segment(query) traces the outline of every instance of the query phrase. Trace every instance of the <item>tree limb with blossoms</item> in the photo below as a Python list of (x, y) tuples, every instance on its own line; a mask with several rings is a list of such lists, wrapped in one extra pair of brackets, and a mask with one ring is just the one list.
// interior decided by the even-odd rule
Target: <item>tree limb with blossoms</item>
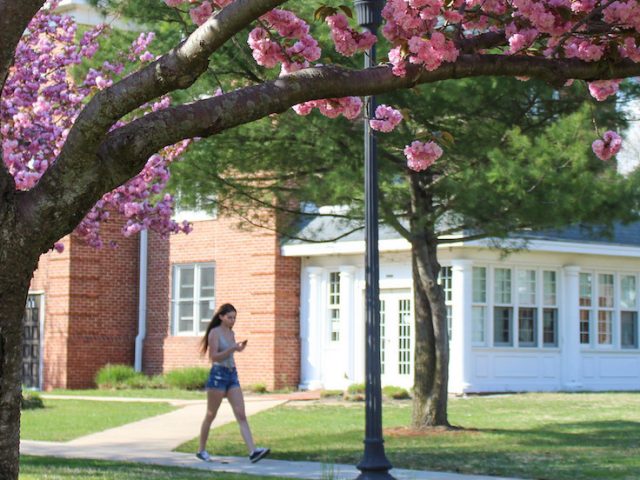
[[(568, 81), (585, 80), (596, 98), (603, 99), (615, 93), (620, 79), (640, 75), (640, 48), (636, 39), (640, 30), (640, 6), (634, 1), (558, 0), (389, 0), (384, 7), (382, 37), (375, 39), (356, 29), (342, 10), (325, 17), (337, 51), (347, 56), (368, 49), (374, 41), (389, 45), (389, 63), (362, 70), (317, 63), (322, 54), (307, 22), (292, 11), (281, 9), (286, 0), (167, 0), (164, 6), (185, 12), (199, 27), (172, 49), (157, 57), (142, 51), (135, 55), (139, 68), (124, 75), (116, 58), (74, 85), (67, 78), (68, 69), (92, 54), (100, 31), (79, 37), (68, 20), (57, 17), (51, 10), (57, 2), (26, 0), (0, 0), (0, 127), (3, 161), (0, 166), (0, 439), (0, 478), (18, 478), (19, 413), (22, 318), (29, 282), (41, 254), (80, 225), (90, 241), (100, 242), (92, 233), (110, 208), (120, 208), (130, 220), (124, 230), (130, 234), (141, 228), (189, 229), (165, 223), (171, 207), (169, 198), (152, 205), (148, 199), (159, 192), (166, 181), (168, 163), (155, 155), (178, 156), (191, 138), (208, 136), (294, 107), (302, 115), (316, 108), (325, 115), (355, 117), (360, 97), (445, 80), (489, 75), (542, 79), (560, 88)], [(247, 39), (257, 62), (265, 68), (279, 68), (278, 76), (262, 83), (240, 84), (236, 90), (181, 105), (165, 105), (163, 96), (191, 87), (208, 68), (214, 53), (249, 29)], [(431, 169), (437, 162), (438, 148), (410, 144), (408, 151), (419, 168)], [(594, 151), (603, 158), (614, 154), (620, 143), (611, 135), (594, 144)], [(27, 63), (37, 68), (30, 73), (20, 67)]]

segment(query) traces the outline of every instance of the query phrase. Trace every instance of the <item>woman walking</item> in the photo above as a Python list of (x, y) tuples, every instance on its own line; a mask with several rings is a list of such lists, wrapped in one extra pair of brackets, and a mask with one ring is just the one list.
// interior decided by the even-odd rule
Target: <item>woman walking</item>
[(267, 448), (256, 448), (246, 417), (244, 400), (242, 391), (240, 387), (234, 360), (234, 352), (241, 352), (246, 348), (247, 340), (236, 342), (233, 329), (236, 319), (237, 312), (234, 306), (227, 303), (219, 307), (208, 326), (202, 342), (202, 350), (203, 354), (208, 351), (212, 366), (205, 388), (207, 392), (207, 412), (202, 424), (200, 433), (199, 450), (196, 455), (200, 460), (211, 461), (211, 457), (206, 450), (206, 445), (211, 425), (224, 397), (228, 399), (240, 428), (241, 434), (247, 447), (250, 461), (254, 463), (265, 457), (271, 451)]

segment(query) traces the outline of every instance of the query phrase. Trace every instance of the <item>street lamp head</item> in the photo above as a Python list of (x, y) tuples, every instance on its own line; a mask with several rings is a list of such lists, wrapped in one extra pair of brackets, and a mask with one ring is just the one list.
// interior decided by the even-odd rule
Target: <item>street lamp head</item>
[(354, 0), (354, 4), (356, 12), (358, 23), (361, 26), (374, 33), (380, 25), (382, 20), (381, 13), (384, 4), (384, 0)]

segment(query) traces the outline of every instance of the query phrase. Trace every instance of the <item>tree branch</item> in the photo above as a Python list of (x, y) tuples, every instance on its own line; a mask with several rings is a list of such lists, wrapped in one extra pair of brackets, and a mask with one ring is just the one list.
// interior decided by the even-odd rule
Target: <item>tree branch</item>
[(151, 113), (109, 133), (100, 147), (89, 149), (81, 143), (76, 152), (86, 152), (86, 160), (61, 156), (31, 192), (32, 202), (24, 202), (25, 215), (33, 221), (56, 220), (55, 240), (71, 231), (82, 217), (101, 196), (138, 173), (152, 154), (185, 138), (207, 137), (242, 124), (248, 123), (274, 113), (280, 113), (297, 104), (315, 99), (377, 94), (441, 80), (481, 76), (530, 76), (560, 84), (569, 78), (590, 80), (619, 78), (640, 75), (640, 65), (626, 60), (618, 62), (584, 62), (574, 59), (552, 59), (495, 55), (462, 55), (454, 64), (445, 64), (437, 70), (429, 72), (417, 66), (409, 66), (407, 77), (394, 76), (389, 65), (362, 70), (352, 70), (333, 65), (305, 69), (269, 82), (244, 88), (219, 96)]
[(45, 2), (45, 0), (0, 0), (0, 92), (2, 92), (4, 86), (8, 75), (9, 69), (13, 63), (15, 51), (17, 45), (22, 35), (32, 18)]
[[(67, 172), (92, 168), (96, 150), (113, 124), (140, 106), (169, 92), (189, 87), (207, 70), (210, 56), (234, 35), (243, 29), (257, 18), (281, 4), (287, 0), (236, 0), (218, 13), (197, 29), (182, 43), (152, 63), (126, 77), (112, 86), (96, 94), (78, 116), (58, 157), (57, 163), (64, 164)], [(82, 191), (82, 184), (74, 186)], [(74, 188), (72, 183), (68, 188)], [(49, 194), (55, 194), (52, 189)]]

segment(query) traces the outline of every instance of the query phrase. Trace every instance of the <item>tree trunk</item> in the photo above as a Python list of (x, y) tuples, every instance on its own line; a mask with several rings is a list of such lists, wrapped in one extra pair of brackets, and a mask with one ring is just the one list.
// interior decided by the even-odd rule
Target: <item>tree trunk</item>
[(0, 480), (17, 480), (19, 471), (20, 416), (21, 396), (23, 319), (30, 281), (37, 262), (20, 255), (11, 255), (4, 247), (6, 243), (0, 242), (4, 251), (0, 253)]
[(414, 428), (420, 429), (435, 426), (450, 426), (447, 415), (448, 379), (449, 351), (445, 299), (443, 289), (437, 282), (440, 266), (437, 259), (437, 237), (433, 221), (425, 221), (433, 210), (433, 200), (424, 187), (432, 179), (424, 174), (411, 174), (412, 213), (411, 218), (413, 284), (415, 295), (415, 344), (414, 393), (412, 423)]

